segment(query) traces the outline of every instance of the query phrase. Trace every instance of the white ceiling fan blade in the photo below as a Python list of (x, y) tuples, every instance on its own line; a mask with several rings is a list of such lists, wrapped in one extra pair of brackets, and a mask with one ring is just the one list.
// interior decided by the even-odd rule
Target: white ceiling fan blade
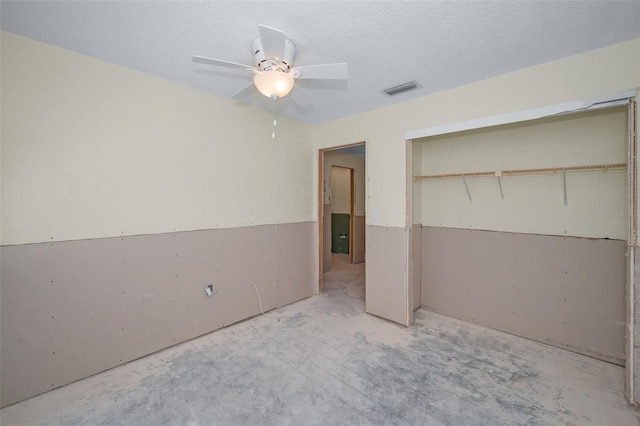
[(327, 64), (295, 67), (290, 71), (296, 79), (327, 79), (344, 80), (348, 79), (348, 67), (346, 63), (337, 63), (335, 64)]
[(289, 95), (296, 104), (301, 107), (305, 107), (312, 104), (314, 98), (310, 94), (298, 86), (294, 86), (293, 90)]
[(262, 25), (258, 25), (259, 32), (261, 39), (265, 56), (268, 59), (278, 58), (280, 61), (284, 55), (286, 36), (282, 31)]
[(254, 68), (253, 66), (217, 59), (200, 56), (194, 55), (192, 58), (193, 62), (211, 65), (215, 65), (243, 69), (250, 69)]
[(243, 98), (255, 90), (255, 86), (254, 83), (250, 83), (235, 93), (231, 96), (231, 99), (238, 99)]

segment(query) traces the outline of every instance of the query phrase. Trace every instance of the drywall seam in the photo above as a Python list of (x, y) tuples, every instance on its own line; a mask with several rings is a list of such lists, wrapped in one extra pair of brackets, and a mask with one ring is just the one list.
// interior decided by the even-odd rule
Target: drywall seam
[(412, 252), (411, 241), (411, 227), (404, 228), (405, 234), (405, 254), (404, 277), (406, 281), (406, 285), (403, 286), (405, 299), (406, 303), (405, 307), (406, 315), (406, 320), (405, 324), (409, 326), (414, 323), (413, 294), (413, 290), (412, 286), (413, 280), (413, 273), (411, 267), (410, 269)]
[(627, 333), (625, 349), (626, 353), (625, 389), (627, 397), (631, 404), (637, 405), (638, 401), (636, 394), (636, 344), (637, 340), (636, 331), (637, 327), (636, 318), (636, 297), (637, 293), (636, 270), (637, 265), (636, 248), (638, 241), (637, 231), (638, 227), (638, 195), (637, 170), (638, 166), (637, 145), (637, 104), (634, 97), (628, 100), (628, 158), (627, 162), (628, 174), (628, 183), (627, 187), (629, 216), (627, 259), (628, 271), (626, 291), (627, 321)]
[(627, 314), (627, 329), (625, 346), (626, 350), (625, 379), (625, 387), (627, 398), (631, 404), (636, 405), (635, 392), (635, 283), (635, 270), (636, 266), (635, 251), (635, 247), (628, 244), (627, 251), (627, 260), (628, 264), (627, 269), (627, 292), (626, 296)]
[[(87, 242), (99, 240), (123, 238), (124, 237), (140, 237), (156, 235), (169, 235), (216, 230), (222, 231), (223, 230), (231, 230), (245, 228), (248, 226), (231, 226), (229, 227), (207, 228), (197, 229), (181, 230), (153, 233), (146, 233), (127, 235), (108, 236), (100, 237), (83, 238), (63, 240), (54, 240), (39, 242), (32, 242), (8, 244), (1, 244), (0, 247), (26, 246), (51, 243), (59, 243), (80, 242), (87, 241)], [(248, 225), (253, 227), (258, 226), (272, 226), (292, 224), (300, 224), (307, 223), (310, 221), (294, 221), (287, 223), (274, 223), (258, 224)]]
[(411, 260), (410, 269), (412, 274), (411, 281), (411, 285), (413, 288), (413, 299), (412, 308), (414, 311), (421, 306), (421, 291), (422, 287), (421, 272), (422, 257), (421, 254), (422, 250), (421, 231), (422, 226), (419, 224), (414, 224), (411, 228), (411, 232), (410, 236), (411, 240)]
[(405, 140), (405, 167), (406, 171), (405, 194), (405, 242), (406, 246), (405, 251), (406, 256), (405, 261), (405, 273), (406, 285), (403, 286), (405, 290), (407, 324), (410, 325), (414, 323), (414, 301), (413, 276), (412, 259), (413, 247), (412, 240), (413, 236), (412, 227), (412, 205), (413, 157), (412, 149), (413, 145), (412, 140)]

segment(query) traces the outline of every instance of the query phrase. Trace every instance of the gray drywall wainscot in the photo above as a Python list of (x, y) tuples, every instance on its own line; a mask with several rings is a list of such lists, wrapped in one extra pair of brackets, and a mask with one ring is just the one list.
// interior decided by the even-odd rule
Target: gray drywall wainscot
[(422, 306), (429, 310), (615, 363), (624, 365), (625, 298), (626, 268), (626, 242), (618, 240), (596, 239), (431, 227), (422, 227)]
[(413, 311), (408, 312), (407, 275), (407, 246), (408, 230), (404, 228), (367, 225), (366, 230), (367, 239), (366, 244), (367, 259), (366, 264), (366, 312), (405, 325), (410, 325)]
[[(295, 223), (50, 243), (33, 244), (1, 247), (1, 355), (0, 400), (3, 407), (261, 313), (256, 286), (261, 296), (262, 310), (266, 311), (314, 295), (314, 222)], [(213, 284), (213, 295), (208, 297), (204, 291), (208, 284)]]

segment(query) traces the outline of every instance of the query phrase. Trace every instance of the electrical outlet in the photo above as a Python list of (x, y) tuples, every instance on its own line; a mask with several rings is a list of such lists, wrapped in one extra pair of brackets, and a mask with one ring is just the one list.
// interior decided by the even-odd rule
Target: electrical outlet
[(213, 285), (209, 284), (211, 285), (207, 285), (207, 288), (206, 286), (205, 291), (208, 296), (212, 296), (213, 292)]

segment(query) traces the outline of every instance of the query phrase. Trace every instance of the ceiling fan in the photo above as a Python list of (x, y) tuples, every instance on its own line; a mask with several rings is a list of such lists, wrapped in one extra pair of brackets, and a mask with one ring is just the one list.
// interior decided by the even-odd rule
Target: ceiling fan
[(232, 98), (238, 97), (254, 85), (262, 94), (274, 100), (289, 94), (294, 87), (295, 80), (306, 79), (346, 80), (348, 76), (348, 68), (346, 63), (327, 64), (292, 67), (295, 58), (296, 48), (294, 44), (282, 31), (263, 25), (258, 25), (259, 35), (252, 42), (252, 49), (255, 66), (248, 65), (217, 59), (194, 55), (192, 58), (194, 62), (246, 70), (254, 73), (253, 82), (234, 94)]

